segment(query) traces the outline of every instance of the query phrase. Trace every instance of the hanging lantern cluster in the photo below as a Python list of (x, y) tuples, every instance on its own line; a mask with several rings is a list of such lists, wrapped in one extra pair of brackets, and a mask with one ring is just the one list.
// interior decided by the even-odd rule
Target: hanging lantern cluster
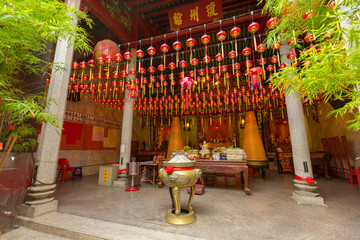
[[(208, 56), (208, 45), (211, 39), (206, 33), (206, 25), (204, 25), (204, 33), (200, 39), (205, 51), (204, 57), (198, 59), (193, 55), (196, 42), (191, 36), (191, 28), (189, 37), (186, 41), (186, 51), (189, 51), (189, 58), (180, 57), (182, 45), (176, 32), (176, 40), (171, 44), (166, 43), (166, 34), (160, 50), (162, 61), (155, 67), (153, 63), (157, 50), (153, 45), (153, 38), (151, 38), (150, 44), (145, 53), (141, 48), (141, 41), (139, 41), (140, 48), (136, 51), (137, 63), (130, 70), (130, 64), (133, 58), (130, 49), (130, 43), (127, 44), (127, 51), (122, 55), (117, 47), (116, 52), (103, 50), (91, 60), (72, 63), (72, 73), (69, 86), (69, 99), (87, 99), (122, 110), (124, 99), (129, 98), (137, 98), (136, 111), (140, 116), (165, 118), (177, 115), (220, 117), (225, 114), (229, 115), (247, 110), (269, 111), (270, 115), (276, 109), (284, 111), (286, 105), (284, 95), (273, 88), (272, 83), (267, 80), (272, 73), (286, 67), (285, 63), (280, 63), (279, 50), (282, 42), (275, 42), (271, 47), (275, 55), (268, 58), (263, 56), (268, 47), (262, 43), (257, 41), (255, 33), (259, 30), (259, 24), (252, 19), (248, 27), (253, 44), (249, 47), (245, 44), (244, 49), (238, 49), (238, 44), (241, 31), (239, 27), (235, 26), (235, 16), (234, 25), (229, 32), (232, 39), (230, 39), (231, 51), (224, 53), (224, 42), (227, 38), (227, 32), (222, 29), (222, 24), (220, 20), (220, 30), (216, 35), (219, 51), (215, 56)], [(299, 66), (296, 53), (299, 40), (295, 35), (288, 43), (292, 48), (292, 52), (287, 57), (292, 60), (292, 67)], [(304, 41), (310, 44), (310, 48), (313, 48), (314, 35), (306, 31)], [(279, 20), (273, 17), (268, 20), (266, 26), (271, 29), (277, 27)], [(245, 62), (241, 64), (238, 60), (240, 55), (238, 51), (245, 57)], [(143, 65), (144, 60), (149, 60), (149, 67), (145, 69)], [(224, 58), (231, 59), (231, 65), (224, 64)], [(171, 61), (166, 61), (168, 56), (171, 55)], [(169, 45), (173, 47), (172, 54)], [(255, 59), (255, 53), (260, 58)], [(241, 71), (242, 66), (247, 70)], [(146, 52), (148, 59), (144, 59)]]

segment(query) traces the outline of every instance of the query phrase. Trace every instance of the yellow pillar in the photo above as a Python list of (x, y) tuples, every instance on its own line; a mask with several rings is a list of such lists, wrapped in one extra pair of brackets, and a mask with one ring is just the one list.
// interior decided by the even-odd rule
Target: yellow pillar
[(268, 165), (268, 161), (266, 156), (264, 147), (258, 127), (254, 112), (252, 111), (246, 113), (245, 122), (245, 131), (244, 136), (243, 147), (246, 152), (246, 157), (248, 166), (255, 167), (263, 167)]
[(170, 159), (171, 155), (175, 149), (183, 149), (184, 145), (183, 141), (181, 125), (179, 117), (174, 117), (172, 120), (172, 122), (170, 132), (170, 138), (166, 157)]

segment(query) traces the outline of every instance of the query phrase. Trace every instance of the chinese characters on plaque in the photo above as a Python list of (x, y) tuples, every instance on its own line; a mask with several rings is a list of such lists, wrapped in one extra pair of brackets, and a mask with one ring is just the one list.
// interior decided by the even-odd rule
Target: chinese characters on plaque
[(182, 7), (177, 8), (168, 12), (170, 24), (171, 31), (177, 31), (181, 29), (187, 28), (201, 24), (209, 22), (216, 21), (223, 18), (222, 5), (222, 0), (203, 0), (190, 4), (186, 5)]

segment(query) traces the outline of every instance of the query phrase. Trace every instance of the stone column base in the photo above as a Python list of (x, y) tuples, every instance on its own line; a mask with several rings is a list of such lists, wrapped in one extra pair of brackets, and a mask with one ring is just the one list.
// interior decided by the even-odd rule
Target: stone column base
[(20, 211), (19, 215), (31, 218), (38, 216), (43, 215), (47, 213), (52, 212), (57, 210), (58, 202), (57, 200), (53, 200), (53, 201), (42, 204), (36, 205), (28, 205), (22, 204), (20, 207)]
[(324, 202), (324, 198), (319, 195), (321, 194), (306, 191), (298, 190), (294, 190), (293, 193), (292, 199), (298, 204), (304, 205), (321, 206), (327, 207), (328, 205), (327, 206)]
[(119, 175), (119, 176), (114, 182), (112, 186), (115, 187), (126, 188), (130, 187), (131, 182), (131, 178), (125, 174), (123, 173)]

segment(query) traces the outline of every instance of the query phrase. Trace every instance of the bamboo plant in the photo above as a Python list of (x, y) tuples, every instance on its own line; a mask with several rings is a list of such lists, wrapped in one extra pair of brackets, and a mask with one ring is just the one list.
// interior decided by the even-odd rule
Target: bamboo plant
[(360, 36), (360, 0), (337, 1), (319, 0), (298, 0), (294, 1), (282, 0), (259, 0), (264, 6), (263, 11), (272, 17), (279, 17), (279, 24), (273, 29), (269, 29), (265, 41), (269, 47), (276, 42), (299, 38), (303, 39), (307, 34), (313, 34), (314, 38), (311, 44), (299, 40), (295, 47), (297, 54), (295, 61), (299, 61), (299, 66), (289, 66), (273, 74), (271, 80), (276, 87), (291, 91), (300, 92), (303, 99), (312, 102), (321, 95), (323, 101), (340, 100), (344, 102), (344, 106), (331, 112), (337, 116), (342, 116), (346, 113), (353, 113), (353, 119), (348, 122), (348, 129), (355, 130), (360, 130), (360, 93), (359, 89), (360, 79), (360, 46), (359, 42)]
[[(49, 51), (48, 47), (50, 43), (55, 43), (59, 37), (70, 42), (74, 42), (75, 49), (84, 52), (90, 51), (88, 36), (84, 29), (79, 26), (72, 23), (74, 18), (92, 27), (92, 21), (88, 19), (85, 13), (76, 10), (57, 0), (43, 0), (39, 1), (27, 0), (3, 0), (0, 4), (0, 151), (5, 152), (0, 159), (0, 172), (4, 165), (7, 157), (11, 151), (25, 151), (34, 146), (37, 141), (33, 138), (28, 137), (35, 134), (39, 131), (29, 124), (29, 121), (35, 121), (44, 125), (49, 124), (59, 127), (58, 120), (51, 114), (44, 112), (47, 103), (44, 93), (36, 94), (29, 94), (24, 79), (31, 74), (44, 79), (44, 74), (49, 74), (49, 63), (41, 59), (39, 56)], [(59, 68), (56, 63), (50, 63), (50, 67), (60, 71), (65, 70)]]

